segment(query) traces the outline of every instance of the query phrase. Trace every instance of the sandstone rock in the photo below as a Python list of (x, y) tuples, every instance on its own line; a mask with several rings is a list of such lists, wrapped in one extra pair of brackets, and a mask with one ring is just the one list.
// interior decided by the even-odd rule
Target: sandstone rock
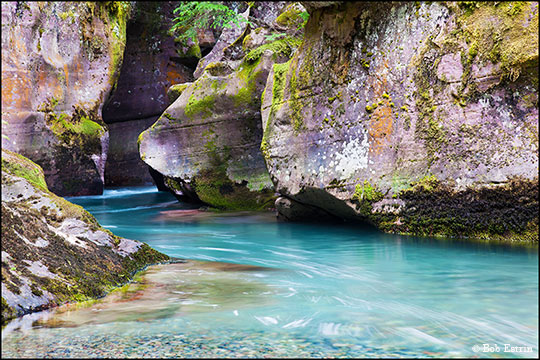
[(168, 257), (137, 241), (120, 238), (101, 227), (92, 215), (83, 209), (48, 191), (42, 169), (34, 163), (18, 154), (2, 149), (2, 322), (13, 317), (54, 306), (66, 302), (81, 301), (103, 296), (114, 287), (127, 282), (132, 277), (133, 273), (148, 264), (166, 261)]
[(126, 22), (131, 6), (118, 2), (102, 3), (80, 2), (2, 2), (2, 131), (9, 139), (2, 138), (2, 147), (19, 152), (33, 160), (43, 167), (49, 188), (58, 195), (75, 195), (98, 194), (102, 192), (108, 138), (107, 129), (101, 118), (102, 105), (116, 80), (124, 51)]
[(169, 105), (173, 103), (189, 85), (189, 83), (184, 83), (180, 84), (176, 84), (171, 86), (167, 91), (167, 96), (169, 100)]
[(439, 80), (447, 82), (456, 82), (460, 81), (463, 74), (463, 66), (461, 62), (461, 58), (460, 54), (445, 54), (440, 60), (439, 64), (437, 68), (437, 76)]
[[(271, 178), (280, 194), (301, 204), (317, 207), (339, 218), (371, 222), (386, 231), (429, 235), (474, 236), (489, 238), (538, 239), (538, 201), (524, 194), (538, 192), (538, 109), (533, 100), (518, 102), (519, 97), (531, 98), (537, 90), (538, 38), (537, 4), (527, 3), (511, 16), (504, 6), (484, 2), (467, 17), (458, 5), (451, 11), (442, 3), (401, 4), (393, 3), (345, 3), (338, 6), (318, 8), (303, 3), (310, 12), (303, 43), (289, 63), (273, 65), (263, 96), (262, 111), (264, 134), (261, 146)], [(500, 60), (496, 64), (488, 65), (495, 56)], [(458, 26), (469, 31), (465, 33), (455, 31)], [(494, 31), (493, 20), (502, 25)], [(292, 218), (290, 207), (285, 217)], [(493, 38), (503, 39), (495, 45)]]

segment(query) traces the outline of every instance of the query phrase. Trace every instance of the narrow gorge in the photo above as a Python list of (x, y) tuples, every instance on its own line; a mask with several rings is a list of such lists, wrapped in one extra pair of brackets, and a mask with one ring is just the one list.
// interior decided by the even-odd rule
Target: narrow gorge
[(442, 357), (501, 356), (497, 351), (473, 350), (485, 342), (516, 347), (505, 356), (538, 356), (538, 2), (192, 2), (170, 1), (42, 2), (4, 1), (2, 11), (2, 357), (24, 357)]

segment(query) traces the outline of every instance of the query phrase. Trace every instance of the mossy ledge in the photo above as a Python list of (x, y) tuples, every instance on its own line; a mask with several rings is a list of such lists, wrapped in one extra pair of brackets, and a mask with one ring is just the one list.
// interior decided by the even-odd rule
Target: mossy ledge
[(136, 272), (152, 264), (168, 262), (169, 257), (153, 249), (146, 244), (121, 238), (102, 228), (93, 216), (81, 207), (51, 193), (46, 186), (42, 169), (21, 155), (2, 150), (2, 190), (3, 196), (1, 217), (2, 225), (1, 233), (2, 241), (2, 323), (18, 316), (56, 306), (61, 304), (85, 301), (102, 297), (112, 290), (130, 281)]
[(410, 188), (401, 191), (397, 197), (406, 203), (403, 207), (393, 213), (372, 211), (368, 216), (369, 220), (384, 231), (409, 235), (446, 237), (453, 238), (468, 238), (486, 241), (538, 244), (539, 240), (538, 229), (538, 178), (530, 179), (515, 177), (503, 183), (472, 187), (461, 190), (455, 190), (449, 185), (438, 180), (433, 176), (427, 176), (421, 180), (412, 184)]

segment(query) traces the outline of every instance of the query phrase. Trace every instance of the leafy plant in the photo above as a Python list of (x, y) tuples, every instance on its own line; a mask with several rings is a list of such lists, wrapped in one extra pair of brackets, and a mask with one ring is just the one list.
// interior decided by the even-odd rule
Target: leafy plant
[(210, 28), (214, 29), (223, 28), (231, 28), (234, 26), (239, 26), (244, 22), (248, 21), (232, 9), (220, 2), (190, 1), (182, 1), (179, 6), (172, 11), (176, 16), (173, 20), (173, 25), (170, 29), (178, 33), (177, 39), (185, 44), (190, 40), (195, 41), (197, 34), (197, 30)]

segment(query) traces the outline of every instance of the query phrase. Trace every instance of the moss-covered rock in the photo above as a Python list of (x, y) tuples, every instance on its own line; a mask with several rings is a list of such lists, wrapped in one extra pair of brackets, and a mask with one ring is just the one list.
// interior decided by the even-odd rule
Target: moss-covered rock
[(260, 108), (262, 92), (272, 65), (287, 60), (300, 44), (300, 38), (284, 33), (277, 40), (271, 36), (271, 25), (279, 13), (274, 7), (275, 16), (259, 22), (262, 26), (254, 30), (246, 27), (242, 33), (237, 30), (224, 33), (210, 54), (199, 63), (200, 77), (192, 84), (181, 84), (182, 92), (151, 128), (141, 134), (140, 153), (145, 162), (165, 176), (165, 183), (178, 198), (197, 200), (220, 209), (248, 210), (270, 208), (274, 199), (274, 190), (260, 148), (262, 134)]
[(43, 171), (38, 165), (18, 154), (2, 149), (2, 323), (11, 318), (68, 302), (76, 302), (101, 297), (112, 289), (129, 281), (134, 273), (147, 265), (168, 260), (167, 256), (152, 249), (147, 245), (136, 241), (121, 238), (102, 228), (91, 214), (87, 212), (81, 207), (51, 193), (45, 184)]
[(101, 194), (103, 187), (105, 162), (108, 139), (107, 129), (101, 119), (101, 108), (118, 77), (126, 40), (126, 23), (131, 11), (130, 2), (76, 2), (42, 3), (30, 2), (20, 6), (16, 3), (2, 3), (3, 20), (2, 25), (2, 50), (3, 54), (2, 75), (2, 131), (8, 138), (2, 138), (2, 147), (25, 155), (43, 167), (49, 190), (61, 195)]
[[(288, 63), (274, 65), (262, 96), (262, 118), (264, 132), (261, 147), (271, 177), (279, 194), (302, 205), (321, 208), (324, 218), (327, 214), (354, 221), (368, 221), (387, 231), (421, 235), (464, 236), (488, 239), (526, 239), (537, 242), (537, 200), (524, 194), (537, 192), (538, 156), (538, 109), (536, 92), (538, 88), (538, 5), (534, 3), (451, 3), (420, 2), (416, 4), (336, 2), (329, 4), (306, 2), (310, 16), (305, 28), (304, 41)], [(298, 207), (287, 207), (285, 218), (296, 218), (292, 209)]]

